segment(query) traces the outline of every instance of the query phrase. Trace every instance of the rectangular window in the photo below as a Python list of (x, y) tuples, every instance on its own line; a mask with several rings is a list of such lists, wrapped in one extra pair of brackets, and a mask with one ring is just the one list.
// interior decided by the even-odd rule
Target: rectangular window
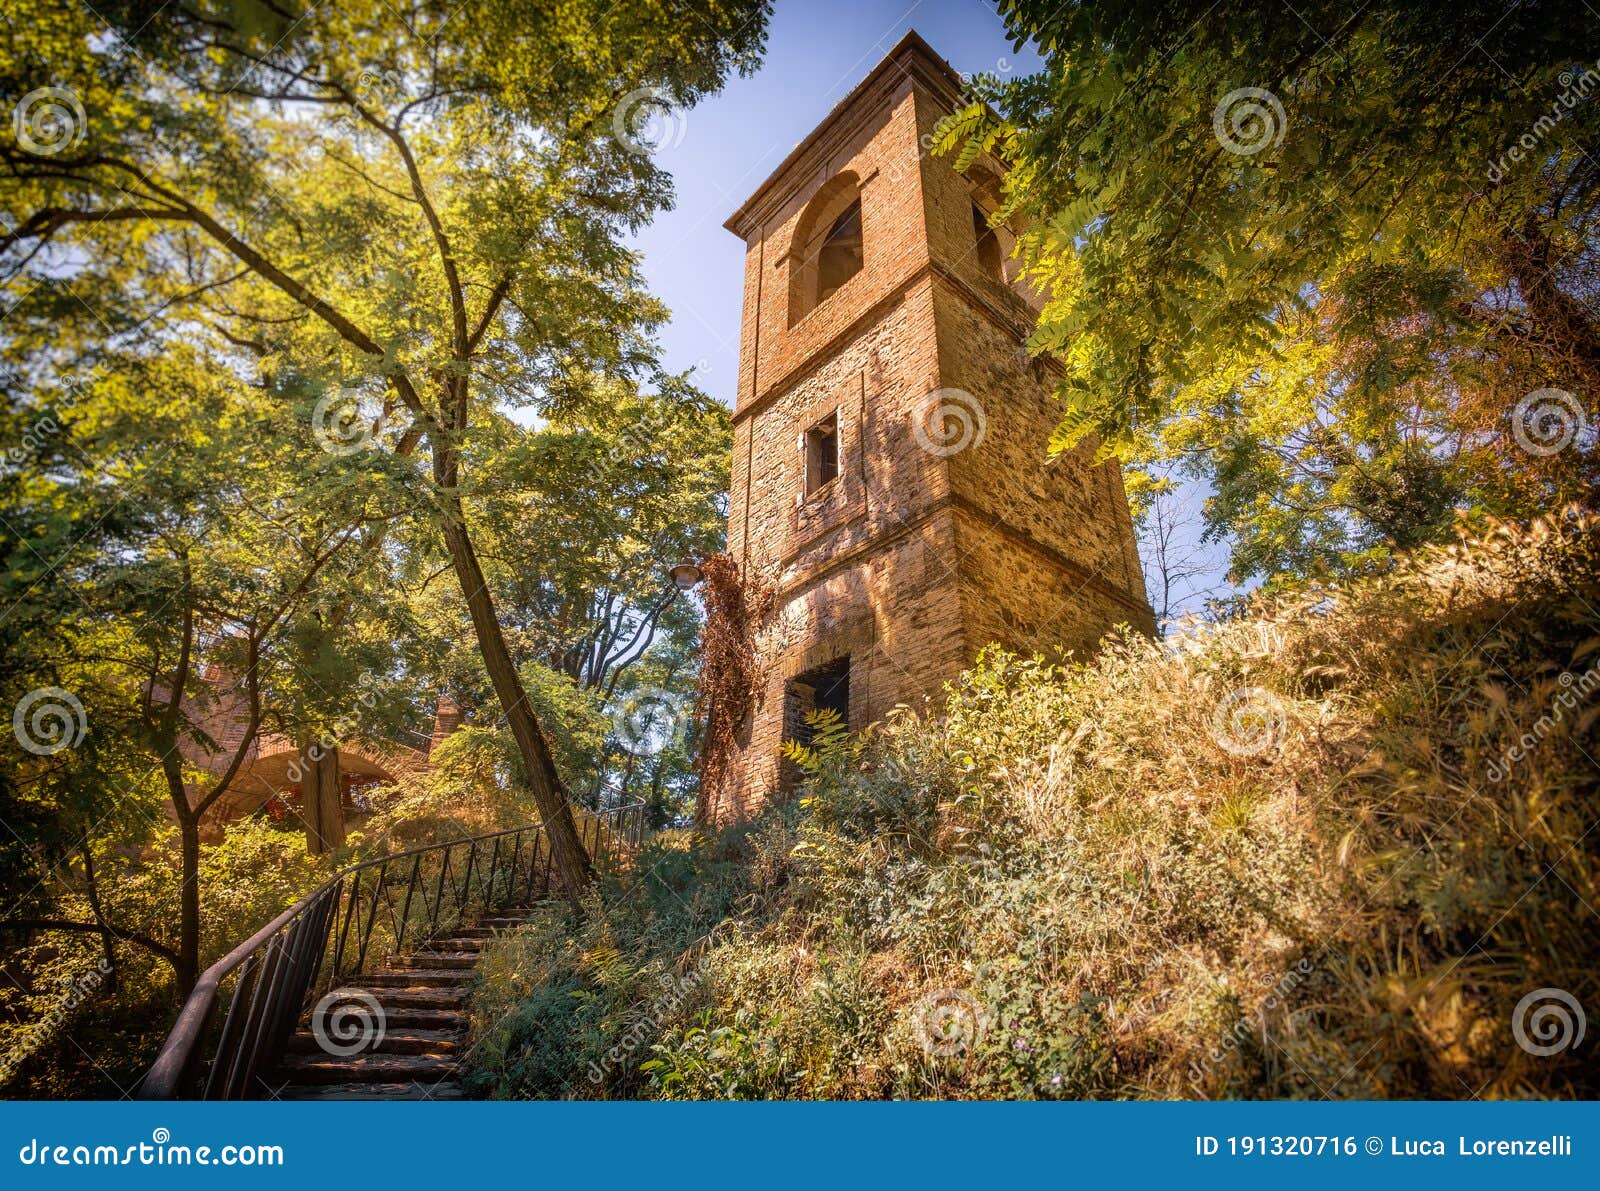
[(804, 433), (803, 440), (805, 475), (805, 493), (808, 497), (838, 476), (840, 466), (839, 419), (837, 409)]

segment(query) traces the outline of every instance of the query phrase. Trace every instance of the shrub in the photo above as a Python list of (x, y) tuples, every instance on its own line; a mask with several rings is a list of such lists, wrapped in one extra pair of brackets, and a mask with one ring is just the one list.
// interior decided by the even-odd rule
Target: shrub
[[(1594, 733), (1600, 702), (1600, 536), (1591, 520), (1573, 517), (1420, 554), (1381, 576), (1255, 600), (1243, 613), (1160, 642), (1119, 636), (1090, 662), (1060, 666), (991, 649), (950, 688), (943, 715), (926, 720), (901, 712), (854, 739), (823, 722), (811, 750), (790, 750), (807, 774), (799, 802), (719, 840), (681, 844), (641, 857), (638, 893), (612, 889), (524, 974), (530, 985), (604, 1007), (581, 1019), (581, 1045), (544, 990), (524, 1007), (537, 1021), (485, 1034), (540, 1049), (554, 1076), (498, 1078), (499, 1093), (711, 1097), (1345, 1097), (1594, 1096), (1600, 1088), (1580, 1049), (1539, 1056), (1517, 1043), (1536, 990), (1559, 989), (1590, 1008), (1600, 1004), (1600, 943), (1589, 906), (1600, 904), (1600, 842)], [(571, 1071), (633, 1028), (632, 1056), (650, 1046), (648, 1064), (583, 1085)], [(649, 1008), (651, 992), (699, 931), (737, 910), (694, 951), (694, 994)]]

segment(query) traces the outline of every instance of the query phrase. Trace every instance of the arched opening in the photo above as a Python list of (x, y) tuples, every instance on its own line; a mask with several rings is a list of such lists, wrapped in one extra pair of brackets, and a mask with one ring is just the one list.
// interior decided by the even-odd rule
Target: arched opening
[(817, 305), (825, 300), (861, 269), (863, 262), (863, 249), (861, 223), (861, 205), (858, 198), (831, 225), (820, 246), (817, 267)]
[(976, 258), (981, 273), (1006, 285), (1016, 286), (1019, 264), (1012, 256), (1017, 237), (1009, 220), (992, 223), (996, 212), (1004, 208), (1004, 194), (1000, 178), (981, 165), (973, 165), (967, 172)]
[(988, 214), (975, 202), (972, 207), (973, 223), (977, 246), (977, 257), (981, 269), (988, 275), (1002, 281), (1006, 281), (1002, 251), (995, 229), (990, 226)]
[(857, 175), (847, 172), (833, 178), (820, 189), (798, 221), (790, 254), (789, 322), (791, 326), (832, 295), (863, 269), (865, 258), (861, 198)]

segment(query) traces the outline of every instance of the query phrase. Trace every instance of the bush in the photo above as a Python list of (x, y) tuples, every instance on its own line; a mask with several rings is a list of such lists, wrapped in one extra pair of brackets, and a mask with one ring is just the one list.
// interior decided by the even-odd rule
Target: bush
[[(1600, 1088), (1580, 1049), (1538, 1056), (1516, 1040), (1542, 1041), (1529, 994), (1556, 988), (1591, 1009), (1600, 1003), (1600, 941), (1589, 906), (1600, 903), (1594, 727), (1600, 702), (1600, 536), (1588, 519), (1569, 518), (1418, 555), (1384, 576), (1257, 600), (1245, 613), (1162, 642), (1121, 636), (1091, 662), (1063, 667), (990, 650), (953, 686), (937, 720), (900, 713), (856, 739), (825, 729), (808, 755), (802, 799), (718, 840), (676, 843), (641, 858), (637, 889), (609, 888), (586, 916), (553, 920), (506, 945), (498, 960), (532, 991), (506, 1025), (481, 1028), (500, 1061), (482, 1076), (498, 1094), (699, 1097), (1495, 1097), (1596, 1095)], [(662, 1000), (660, 980), (691, 961), (692, 993)]]

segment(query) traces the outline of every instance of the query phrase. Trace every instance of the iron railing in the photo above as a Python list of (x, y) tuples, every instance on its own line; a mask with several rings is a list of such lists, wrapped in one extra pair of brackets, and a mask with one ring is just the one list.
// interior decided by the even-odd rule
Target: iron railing
[[(340, 871), (203, 972), (140, 1089), (140, 1099), (249, 1099), (281, 1059), (290, 1035), (319, 992), (332, 990), (387, 959), (493, 910), (527, 903), (551, 893), (552, 861), (544, 828), (537, 824), (381, 856)], [(584, 844), (597, 866), (623, 848), (637, 847), (645, 831), (644, 804), (636, 803), (599, 812), (580, 812), (575, 817)], [(217, 1029), (215, 1012), (226, 996), (227, 1009)]]

